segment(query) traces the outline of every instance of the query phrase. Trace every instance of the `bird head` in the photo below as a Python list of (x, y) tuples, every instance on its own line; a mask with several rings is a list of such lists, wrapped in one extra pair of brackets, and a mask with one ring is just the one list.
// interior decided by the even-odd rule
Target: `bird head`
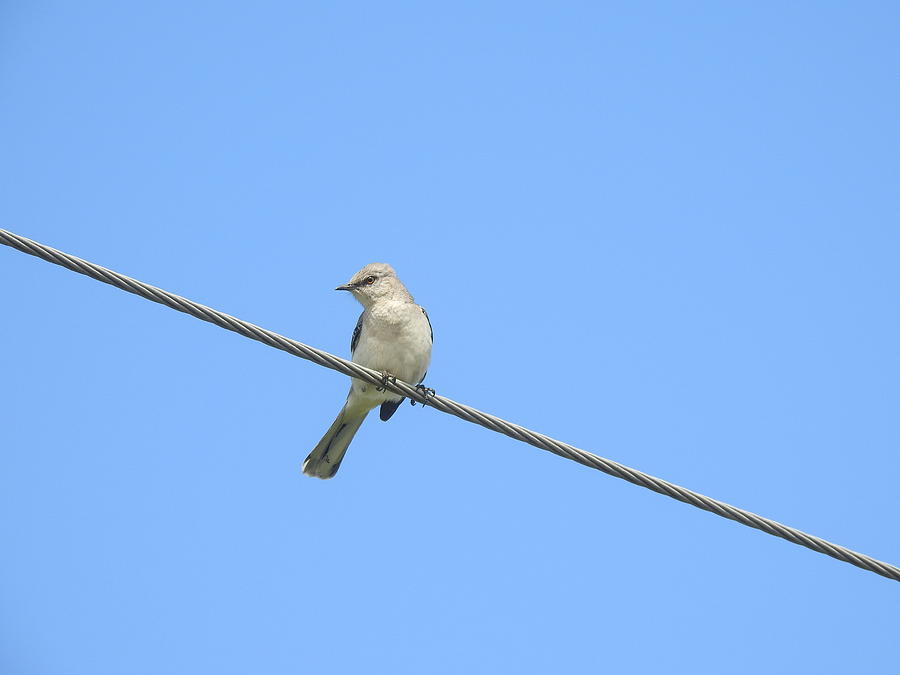
[(349, 291), (366, 308), (378, 300), (387, 299), (404, 299), (410, 297), (404, 286), (397, 277), (395, 271), (388, 263), (370, 263), (357, 272), (346, 284), (338, 286), (335, 290)]

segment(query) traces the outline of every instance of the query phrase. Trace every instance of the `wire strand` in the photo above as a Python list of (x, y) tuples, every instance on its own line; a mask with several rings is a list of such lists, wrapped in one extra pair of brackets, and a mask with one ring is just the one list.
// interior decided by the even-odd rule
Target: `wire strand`
[[(583, 450), (442, 396), (430, 394), (405, 382), (391, 380), (385, 384), (389, 390), (423, 404), (626, 481), (856, 566), (896, 581), (900, 581), (900, 569), (887, 563), (745, 510), (720, 501)], [(283, 351), (345, 374), (378, 385), (383, 385), (381, 373), (226, 314), (0, 228), (0, 243), (190, 315)]]

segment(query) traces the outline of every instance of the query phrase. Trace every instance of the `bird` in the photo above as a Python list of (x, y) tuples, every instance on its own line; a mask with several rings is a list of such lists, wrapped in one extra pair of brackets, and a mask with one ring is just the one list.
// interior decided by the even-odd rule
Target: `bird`
[[(372, 263), (363, 267), (345, 284), (334, 289), (349, 292), (364, 306), (351, 337), (351, 358), (354, 363), (382, 372), (384, 383), (393, 378), (421, 386), (430, 364), (433, 341), (433, 331), (427, 312), (416, 302), (388, 263)], [(355, 434), (370, 411), (380, 405), (380, 420), (388, 421), (403, 401), (404, 397), (368, 382), (353, 378), (347, 399), (334, 422), (303, 463), (302, 470), (307, 476), (330, 480), (336, 474)]]

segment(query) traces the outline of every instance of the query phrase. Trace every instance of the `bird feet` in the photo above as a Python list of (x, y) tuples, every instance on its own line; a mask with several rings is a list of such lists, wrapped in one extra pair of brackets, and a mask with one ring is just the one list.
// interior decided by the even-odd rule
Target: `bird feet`
[(388, 383), (396, 384), (397, 381), (396, 377), (390, 374), (386, 371), (383, 371), (381, 375), (381, 386), (377, 387), (375, 391), (382, 392), (386, 391)]
[[(433, 388), (427, 387), (422, 384), (417, 384), (415, 389), (420, 392), (425, 400), (421, 403), (424, 407), (427, 403), (427, 400), (429, 396), (433, 397), (437, 394)], [(411, 398), (410, 402), (412, 406), (416, 406), (416, 401)]]

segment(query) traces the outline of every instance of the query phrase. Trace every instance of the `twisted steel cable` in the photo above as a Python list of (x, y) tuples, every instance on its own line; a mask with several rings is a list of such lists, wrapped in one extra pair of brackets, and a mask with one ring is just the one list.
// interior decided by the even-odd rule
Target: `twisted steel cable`
[(291, 354), (362, 380), (378, 385), (423, 404), (626, 481), (856, 566), (896, 581), (900, 581), (900, 569), (887, 563), (753, 513), (728, 504), (583, 450), (434, 393), (398, 380), (383, 381), (383, 374), (226, 314), (0, 228), (0, 243), (185, 313)]

